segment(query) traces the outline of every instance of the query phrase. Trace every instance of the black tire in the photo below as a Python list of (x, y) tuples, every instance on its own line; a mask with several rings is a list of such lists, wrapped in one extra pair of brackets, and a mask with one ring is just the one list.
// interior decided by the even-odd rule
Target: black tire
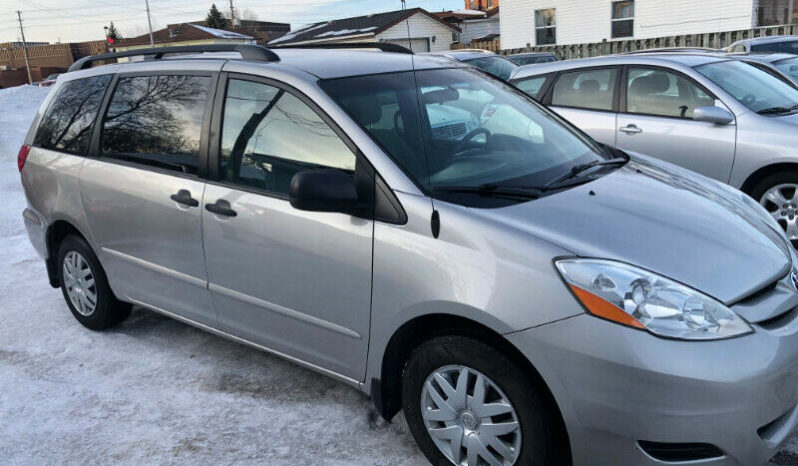
[[(798, 185), (798, 170), (791, 170), (786, 170), (771, 174), (761, 179), (752, 186), (748, 193), (756, 202), (760, 202), (765, 193), (772, 188), (778, 185), (785, 184), (793, 184)], [(776, 204), (765, 206), (771, 212), (776, 206)], [(794, 246), (798, 246), (798, 238), (792, 238), (792, 242)], [(784, 229), (786, 225), (784, 221), (778, 221)], [(793, 212), (797, 209), (792, 208)]]
[(562, 466), (570, 464), (570, 451), (567, 445), (567, 439), (560, 433), (558, 415), (533, 378), (510, 359), (493, 347), (473, 338), (460, 336), (440, 336), (426, 341), (413, 351), (405, 367), (402, 383), (402, 402), (406, 420), (414, 437), (420, 448), (434, 466), (453, 465), (451, 461), (444, 456), (430, 437), (421, 415), (421, 394), (426, 380), (435, 371), (445, 366), (454, 365), (466, 366), (479, 372), (493, 381), (507, 397), (515, 409), (521, 428), (521, 452), (514, 464), (524, 466)]
[[(115, 297), (108, 284), (106, 275), (98, 259), (90, 247), (82, 237), (71, 235), (64, 238), (59, 245), (57, 260), (57, 269), (62, 293), (67, 304), (74, 317), (84, 326), (93, 330), (101, 330), (115, 326), (122, 322), (130, 315), (132, 307), (129, 303), (121, 302)], [(64, 259), (71, 250), (80, 254), (86, 260), (94, 278), (94, 286), (96, 290), (97, 300), (94, 311), (89, 315), (82, 315), (76, 308), (69, 297), (63, 276), (64, 266)]]

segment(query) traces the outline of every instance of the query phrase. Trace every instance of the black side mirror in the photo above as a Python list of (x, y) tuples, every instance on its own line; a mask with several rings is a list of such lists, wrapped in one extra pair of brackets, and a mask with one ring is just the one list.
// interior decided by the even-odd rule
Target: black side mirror
[(292, 178), (289, 189), (289, 199), (292, 206), (299, 210), (323, 212), (336, 212), (352, 214), (356, 212), (358, 207), (358, 198), (353, 177), (345, 172), (334, 169), (320, 169), (297, 172)]

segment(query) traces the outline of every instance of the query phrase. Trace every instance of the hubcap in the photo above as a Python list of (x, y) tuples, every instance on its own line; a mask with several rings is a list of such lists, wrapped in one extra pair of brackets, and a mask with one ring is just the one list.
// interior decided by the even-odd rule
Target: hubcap
[(515, 409), (500, 388), (490, 379), (476, 370), (461, 365), (450, 365), (436, 370), (426, 379), (421, 395), (421, 414), (429, 435), (442, 454), (455, 464), (463, 466), (501, 466), (514, 464), (518, 458), (521, 447), (521, 429)]
[(765, 208), (782, 227), (790, 240), (794, 245), (798, 244), (798, 184), (790, 183), (785, 183), (770, 188), (762, 197), (760, 201), (761, 205)]
[(63, 262), (63, 281), (70, 301), (77, 312), (84, 316), (89, 316), (94, 313), (97, 303), (97, 290), (93, 273), (88, 263), (82, 255), (76, 251), (69, 251), (65, 256)]

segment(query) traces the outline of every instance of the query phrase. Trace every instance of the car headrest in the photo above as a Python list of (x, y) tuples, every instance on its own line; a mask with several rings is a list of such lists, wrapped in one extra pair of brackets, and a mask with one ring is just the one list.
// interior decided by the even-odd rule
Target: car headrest
[(358, 122), (365, 126), (379, 122), (382, 117), (382, 106), (375, 103), (372, 99), (364, 98), (355, 98), (352, 102), (349, 108)]
[(593, 79), (589, 79), (583, 81), (579, 83), (578, 90), (586, 92), (596, 92), (600, 91), (600, 85), (598, 81)]
[(640, 96), (643, 95), (649, 95), (661, 93), (667, 90), (670, 86), (670, 82), (667, 76), (663, 73), (652, 73), (652, 74), (635, 78), (632, 82), (629, 88), (629, 93)]

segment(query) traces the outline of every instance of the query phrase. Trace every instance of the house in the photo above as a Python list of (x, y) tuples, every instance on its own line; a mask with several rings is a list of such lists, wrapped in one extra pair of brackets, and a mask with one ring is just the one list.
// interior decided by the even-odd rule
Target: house
[[(226, 43), (235, 43), (250, 44), (255, 43), (255, 37), (231, 31), (210, 28), (199, 24), (189, 23), (170, 24), (165, 28), (152, 32), (155, 47), (190, 45), (200, 45)], [(119, 40), (113, 48), (117, 51), (132, 50), (151, 47), (149, 33), (138, 36)]]
[(553, 44), (560, 45), (587, 43), (625, 39), (643, 39), (668, 36), (751, 29), (756, 27), (798, 22), (798, 0), (559, 0), (502, 0), (500, 15), (502, 48), (518, 48)]
[(490, 10), (499, 6), (499, 0), (464, 0), (465, 4), (465, 9), (470, 10), (477, 10), (486, 11)]
[(487, 11), (466, 9), (433, 13), (445, 22), (457, 26), (461, 32), (455, 36), (457, 42), (468, 44), (474, 41), (494, 40), (499, 37), (500, 32), (499, 13), (499, 7), (494, 7)]
[(417, 52), (449, 50), (455, 34), (461, 33), (459, 28), (420, 8), (409, 9), (347, 18), (312, 24), (303, 28), (296, 30), (269, 42), (269, 46), (318, 44), (328, 42), (385, 42), (408, 46)]

